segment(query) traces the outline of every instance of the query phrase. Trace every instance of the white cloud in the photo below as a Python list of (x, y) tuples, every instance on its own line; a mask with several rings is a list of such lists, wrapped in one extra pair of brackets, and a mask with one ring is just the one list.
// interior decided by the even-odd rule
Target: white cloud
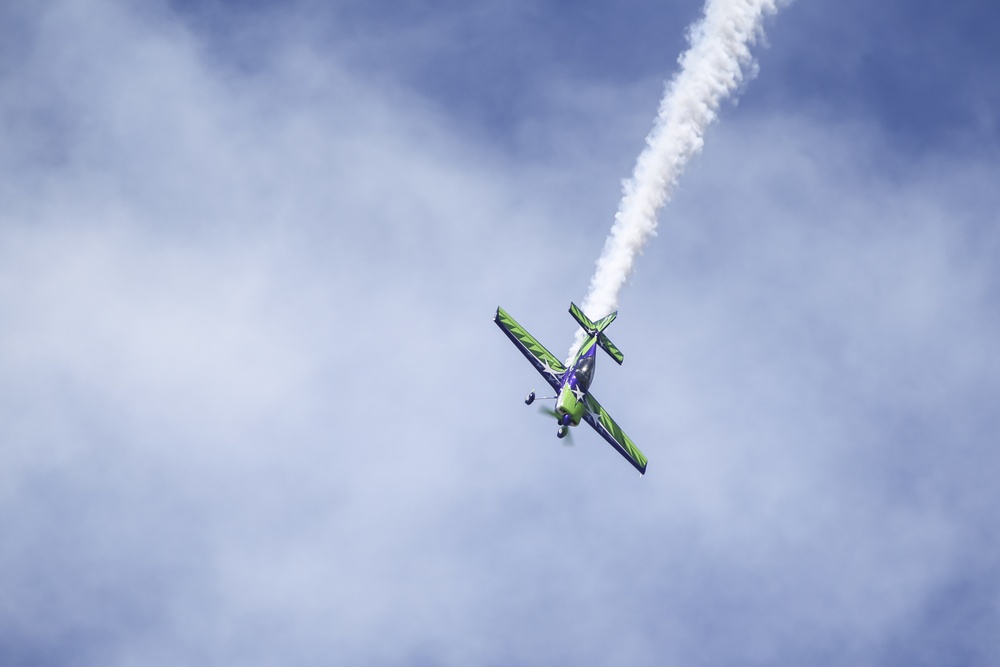
[[(499, 302), (553, 349), (568, 342), (574, 328), (563, 303), (580, 296), (607, 229), (589, 229), (615, 206), (540, 153), (527, 165), (464, 133), (416, 94), (358, 76), (311, 40), (275, 51), (260, 69), (240, 74), (207, 56), (202, 43), (164, 15), (145, 20), (100, 3), (65, 3), (46, 11), (32, 54), (0, 106), (5, 122), (0, 243), (0, 470), (0, 589), (0, 652), (12, 662), (105, 664), (256, 663), (609, 663), (832, 662), (837, 649), (867, 664), (921, 621), (930, 600), (996, 538), (985, 526), (996, 499), (989, 482), (995, 421), (986, 397), (997, 394), (995, 280), (989, 264), (992, 164), (894, 165), (865, 127), (822, 127), (808, 119), (756, 118), (735, 110), (713, 130), (626, 291), (614, 338), (628, 358), (621, 369), (604, 362), (597, 385), (600, 397), (651, 458), (644, 481), (591, 433), (578, 432), (572, 449), (556, 443), (551, 426), (520, 405), (520, 395), (541, 383), (488, 319)], [(582, 108), (559, 128), (559, 145), (588, 145), (598, 123)], [(587, 97), (603, 113), (618, 106), (595, 84)], [(601, 173), (602, 145), (585, 162), (587, 178)], [(634, 125), (632, 115), (607, 119), (607, 126)]]

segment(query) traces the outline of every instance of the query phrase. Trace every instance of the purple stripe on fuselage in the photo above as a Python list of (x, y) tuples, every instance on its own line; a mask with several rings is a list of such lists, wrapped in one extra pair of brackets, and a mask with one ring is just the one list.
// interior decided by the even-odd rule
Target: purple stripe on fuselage
[(577, 376), (578, 369), (582, 366), (589, 367), (590, 371), (586, 384), (581, 390), (586, 394), (593, 379), (593, 375), (596, 364), (596, 355), (597, 345), (593, 345), (590, 349), (578, 358), (570, 369), (564, 374), (562, 384), (564, 386), (568, 385), (571, 390), (576, 390), (580, 388), (580, 382)]

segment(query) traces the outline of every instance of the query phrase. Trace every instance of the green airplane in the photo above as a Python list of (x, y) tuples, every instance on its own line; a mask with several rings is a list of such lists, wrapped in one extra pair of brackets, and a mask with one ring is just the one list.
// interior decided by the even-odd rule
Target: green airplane
[[(556, 396), (539, 400), (556, 400), (554, 414), (559, 424), (557, 437), (562, 438), (567, 435), (569, 426), (577, 426), (582, 419), (591, 426), (642, 474), (646, 471), (647, 459), (589, 392), (594, 377), (597, 347), (603, 348), (620, 366), (624, 356), (603, 332), (617, 316), (617, 310), (594, 323), (572, 302), (568, 311), (587, 333), (587, 338), (576, 354), (568, 369), (550, 352), (501, 308), (497, 308), (494, 320), (497, 324), (556, 392)], [(536, 398), (533, 390), (524, 401), (531, 405)]]

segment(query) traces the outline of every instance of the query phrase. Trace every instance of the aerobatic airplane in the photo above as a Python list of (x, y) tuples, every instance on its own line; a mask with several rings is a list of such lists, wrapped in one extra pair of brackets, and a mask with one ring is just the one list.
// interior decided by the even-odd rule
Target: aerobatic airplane
[[(620, 366), (624, 356), (603, 332), (617, 316), (617, 310), (594, 323), (572, 302), (569, 311), (587, 334), (587, 338), (576, 354), (568, 369), (552, 354), (502, 309), (498, 307), (494, 320), (497, 324), (556, 392), (556, 396), (541, 400), (556, 400), (554, 414), (559, 424), (557, 437), (562, 438), (567, 435), (569, 426), (576, 426), (583, 420), (591, 426), (642, 474), (646, 471), (647, 459), (589, 392), (594, 376), (597, 346), (602, 347)], [(525, 399), (526, 404), (531, 405), (536, 398), (533, 390)]]

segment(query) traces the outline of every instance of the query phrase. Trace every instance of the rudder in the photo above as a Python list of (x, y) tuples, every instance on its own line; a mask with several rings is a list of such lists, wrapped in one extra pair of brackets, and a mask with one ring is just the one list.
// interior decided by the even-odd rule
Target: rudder
[(599, 346), (607, 352), (619, 365), (623, 363), (623, 354), (610, 340), (603, 332), (616, 318), (618, 313), (616, 310), (595, 322), (591, 321), (576, 304), (571, 302), (569, 312), (585, 331), (591, 336), (597, 335)]

